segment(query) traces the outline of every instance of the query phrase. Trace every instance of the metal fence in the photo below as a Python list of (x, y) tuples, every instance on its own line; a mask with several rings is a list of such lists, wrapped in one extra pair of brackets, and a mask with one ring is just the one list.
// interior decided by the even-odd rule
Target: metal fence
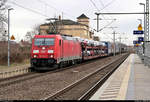
[(19, 69), (12, 71), (4, 72), (0, 72), (0, 79), (7, 78), (15, 76), (24, 74), (32, 71), (28, 68), (23, 68), (25, 69)]

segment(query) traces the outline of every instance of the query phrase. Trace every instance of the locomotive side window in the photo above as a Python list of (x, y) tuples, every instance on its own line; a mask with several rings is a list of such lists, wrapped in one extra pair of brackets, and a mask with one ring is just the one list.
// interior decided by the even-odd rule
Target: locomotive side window
[(61, 47), (61, 40), (59, 40), (59, 44)]
[(44, 46), (42, 45), (49, 46), (54, 45), (54, 40), (56, 39), (52, 38), (38, 38), (34, 40), (34, 45), (37, 46)]

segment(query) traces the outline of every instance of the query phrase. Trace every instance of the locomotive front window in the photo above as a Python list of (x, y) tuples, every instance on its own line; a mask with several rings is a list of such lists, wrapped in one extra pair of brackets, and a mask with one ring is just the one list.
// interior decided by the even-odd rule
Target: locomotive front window
[(54, 45), (54, 38), (37, 38), (36, 40), (35, 38), (34, 45), (37, 46), (44, 46), (42, 45), (49, 46)]

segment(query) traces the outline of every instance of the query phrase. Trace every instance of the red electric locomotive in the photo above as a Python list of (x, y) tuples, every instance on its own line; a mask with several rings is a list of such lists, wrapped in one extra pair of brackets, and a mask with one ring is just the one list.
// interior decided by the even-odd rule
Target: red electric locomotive
[(78, 40), (71, 38), (73, 37), (58, 35), (60, 34), (55, 34), (51, 35), (36, 35), (33, 39), (32, 43), (31, 58), (31, 64), (32, 68), (36, 69), (37, 70), (49, 70), (58, 67), (62, 67), (64, 65), (73, 64), (82, 60), (82, 54), (80, 42)]

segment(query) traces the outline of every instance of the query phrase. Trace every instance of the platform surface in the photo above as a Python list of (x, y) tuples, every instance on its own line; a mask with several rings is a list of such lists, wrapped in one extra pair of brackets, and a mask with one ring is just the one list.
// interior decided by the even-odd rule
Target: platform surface
[(146, 65), (145, 67), (138, 55), (134, 54), (131, 54), (124, 62), (111, 76), (102, 86), (91, 98), (90, 100), (150, 100), (150, 67), (149, 69)]

